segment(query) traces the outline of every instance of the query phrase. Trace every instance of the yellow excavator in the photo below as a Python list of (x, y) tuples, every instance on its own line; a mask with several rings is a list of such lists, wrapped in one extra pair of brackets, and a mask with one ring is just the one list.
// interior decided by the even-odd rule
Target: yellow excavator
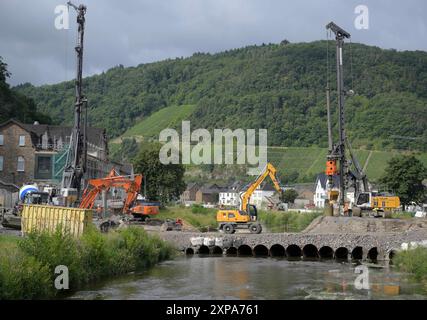
[(276, 190), (280, 193), (282, 193), (282, 189), (276, 176), (276, 168), (270, 163), (268, 163), (264, 169), (254, 182), (250, 184), (248, 188), (240, 197), (240, 206), (239, 210), (234, 209), (226, 210), (219, 210), (217, 213), (217, 221), (219, 225), (219, 230), (229, 234), (235, 233), (236, 229), (249, 229), (250, 233), (258, 234), (262, 232), (261, 224), (257, 220), (257, 209), (254, 205), (250, 205), (249, 201), (252, 195), (259, 185), (264, 181), (267, 176), (270, 176)]

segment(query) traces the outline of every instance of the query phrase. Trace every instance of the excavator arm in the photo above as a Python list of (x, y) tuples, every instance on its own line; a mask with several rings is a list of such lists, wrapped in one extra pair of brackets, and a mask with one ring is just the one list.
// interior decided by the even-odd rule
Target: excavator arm
[(123, 213), (128, 213), (130, 207), (137, 197), (139, 191), (142, 183), (142, 175), (135, 175), (134, 180), (124, 176), (118, 176), (113, 168), (107, 177), (98, 179), (92, 179), (88, 181), (88, 188), (85, 189), (80, 206), (80, 208), (84, 208), (89, 209), (93, 208), (96, 198), (102, 191), (109, 191), (111, 187), (119, 188), (123, 188), (127, 194), (123, 209)]
[(271, 176), (270, 177), (273, 182), (275, 188), (280, 194), (282, 191), (280, 184), (276, 176), (276, 172), (277, 172), (276, 168), (270, 163), (267, 163), (266, 167), (264, 169), (261, 173), (256, 179), (249, 187), (245, 193), (241, 196), (241, 199), (240, 210), (247, 212), (248, 212), (248, 207), (250, 198), (254, 192), (258, 187), (265, 179), (267, 176)]

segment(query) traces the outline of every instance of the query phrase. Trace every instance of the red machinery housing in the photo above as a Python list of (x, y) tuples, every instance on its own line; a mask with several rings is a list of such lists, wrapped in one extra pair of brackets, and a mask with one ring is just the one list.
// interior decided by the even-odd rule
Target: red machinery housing
[(107, 177), (103, 178), (88, 180), (88, 186), (84, 191), (79, 208), (92, 209), (98, 195), (104, 191), (108, 192), (112, 188), (121, 188), (125, 190), (126, 194), (122, 211), (125, 214), (131, 214), (137, 216), (145, 216), (159, 214), (159, 206), (154, 203), (140, 203), (137, 199), (141, 186), (143, 177), (141, 174), (135, 174), (132, 180), (129, 176), (123, 176), (117, 175), (117, 174), (113, 167)]

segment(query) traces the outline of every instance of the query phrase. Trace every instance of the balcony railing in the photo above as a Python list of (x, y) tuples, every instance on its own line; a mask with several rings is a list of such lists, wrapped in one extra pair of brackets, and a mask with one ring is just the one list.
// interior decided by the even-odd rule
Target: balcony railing
[(44, 150), (61, 151), (68, 147), (67, 145), (57, 146), (59, 145), (53, 144), (45, 144), (39, 143), (41, 144), (37, 144), (36, 147), (37, 149)]

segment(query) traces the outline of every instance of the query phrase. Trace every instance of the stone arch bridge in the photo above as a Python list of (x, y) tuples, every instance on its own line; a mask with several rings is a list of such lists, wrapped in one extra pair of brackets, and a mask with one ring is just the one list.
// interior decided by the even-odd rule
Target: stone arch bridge
[(163, 239), (171, 243), (179, 250), (188, 254), (201, 254), (253, 256), (264, 256), (298, 258), (324, 258), (346, 260), (350, 259), (363, 260), (390, 260), (396, 252), (406, 245), (420, 243), (427, 245), (427, 234), (425, 230), (410, 232), (368, 233), (323, 234), (301, 233), (288, 234), (274, 233), (251, 234), (245, 233), (238, 233), (230, 235), (218, 233), (163, 232), (159, 234)]

